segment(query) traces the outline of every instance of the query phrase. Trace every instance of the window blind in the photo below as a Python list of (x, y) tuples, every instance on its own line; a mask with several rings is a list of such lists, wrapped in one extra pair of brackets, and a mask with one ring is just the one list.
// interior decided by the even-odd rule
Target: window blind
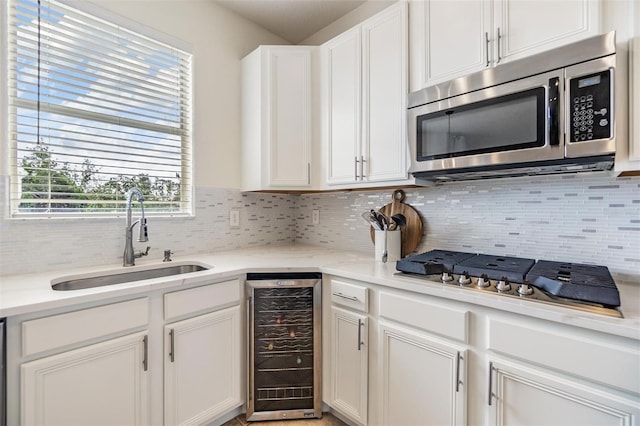
[(9, 0), (9, 123), (12, 173), (10, 188), (12, 216), (106, 215), (124, 212), (126, 192), (132, 187), (138, 187), (144, 193), (146, 213), (190, 214), (192, 202), (191, 139), (191, 55), (179, 49), (53, 0)]

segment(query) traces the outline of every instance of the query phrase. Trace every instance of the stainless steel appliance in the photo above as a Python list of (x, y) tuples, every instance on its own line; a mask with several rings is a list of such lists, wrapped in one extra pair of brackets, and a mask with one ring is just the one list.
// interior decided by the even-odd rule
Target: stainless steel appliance
[(611, 169), (613, 165), (616, 139), (614, 90), (616, 83), (616, 58), (615, 31), (579, 42), (420, 90), (409, 95), (408, 110), (408, 125), (412, 164), (410, 170), (418, 181), (446, 181)]
[(591, 312), (617, 317), (621, 317), (619, 292), (613, 279), (605, 266), (549, 261), (503, 256), (498, 256), (441, 250), (434, 250), (405, 258), (396, 262), (396, 269), (407, 276), (424, 276), (432, 280), (466, 289), (527, 300), (560, 305)]
[(322, 416), (321, 371), (321, 273), (274, 273), (252, 274), (247, 275), (248, 350), (247, 420), (252, 421), (281, 419), (318, 418)]

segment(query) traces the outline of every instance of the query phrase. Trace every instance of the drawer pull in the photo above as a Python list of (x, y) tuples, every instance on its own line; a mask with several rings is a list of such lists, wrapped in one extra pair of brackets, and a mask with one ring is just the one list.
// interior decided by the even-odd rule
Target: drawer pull
[(357, 302), (358, 300), (358, 298), (354, 296), (349, 296), (339, 292), (335, 293), (334, 291), (333, 295), (344, 299)]
[(493, 397), (492, 390), (492, 381), (493, 363), (489, 361), (489, 368), (488, 387), (488, 405), (491, 406), (492, 404), (492, 395)]
[(456, 392), (459, 392), (460, 378), (460, 362), (462, 357), (461, 356), (459, 351), (458, 350), (456, 357), (456, 378), (455, 376), (456, 384)]
[(143, 369), (144, 371), (148, 371), (148, 337), (146, 334), (143, 338)]
[(174, 343), (175, 333), (174, 329), (171, 329), (169, 333), (170, 341), (170, 351), (169, 355), (170, 359), (170, 362), (173, 363), (175, 358), (175, 352)]

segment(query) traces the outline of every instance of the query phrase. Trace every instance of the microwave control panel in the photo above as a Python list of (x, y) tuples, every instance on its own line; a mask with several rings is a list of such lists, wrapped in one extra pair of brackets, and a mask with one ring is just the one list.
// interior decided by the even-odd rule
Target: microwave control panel
[(570, 142), (578, 142), (602, 139), (610, 139), (612, 135), (612, 110), (611, 74), (609, 70), (571, 79), (569, 87), (570, 93)]

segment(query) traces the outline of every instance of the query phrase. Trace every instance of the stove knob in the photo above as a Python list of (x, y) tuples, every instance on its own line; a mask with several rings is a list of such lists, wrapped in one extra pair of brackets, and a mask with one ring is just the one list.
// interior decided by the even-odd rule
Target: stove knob
[(463, 274), (461, 274), (458, 280), (458, 283), (461, 285), (467, 285), (471, 284), (471, 280), (470, 276), (467, 271), (464, 271)]
[(441, 277), (441, 281), (444, 282), (450, 282), (454, 280), (453, 276), (449, 273), (447, 272), (443, 272)]
[(496, 289), (500, 292), (507, 291), (511, 290), (511, 286), (509, 282), (506, 277), (501, 277), (501, 278), (496, 285)]
[(520, 284), (518, 288), (518, 293), (523, 296), (528, 296), (532, 294), (533, 294), (533, 288), (527, 283), (523, 284)]
[(486, 274), (482, 274), (478, 279), (476, 284), (478, 287), (485, 288), (490, 286), (491, 284), (490, 280)]

